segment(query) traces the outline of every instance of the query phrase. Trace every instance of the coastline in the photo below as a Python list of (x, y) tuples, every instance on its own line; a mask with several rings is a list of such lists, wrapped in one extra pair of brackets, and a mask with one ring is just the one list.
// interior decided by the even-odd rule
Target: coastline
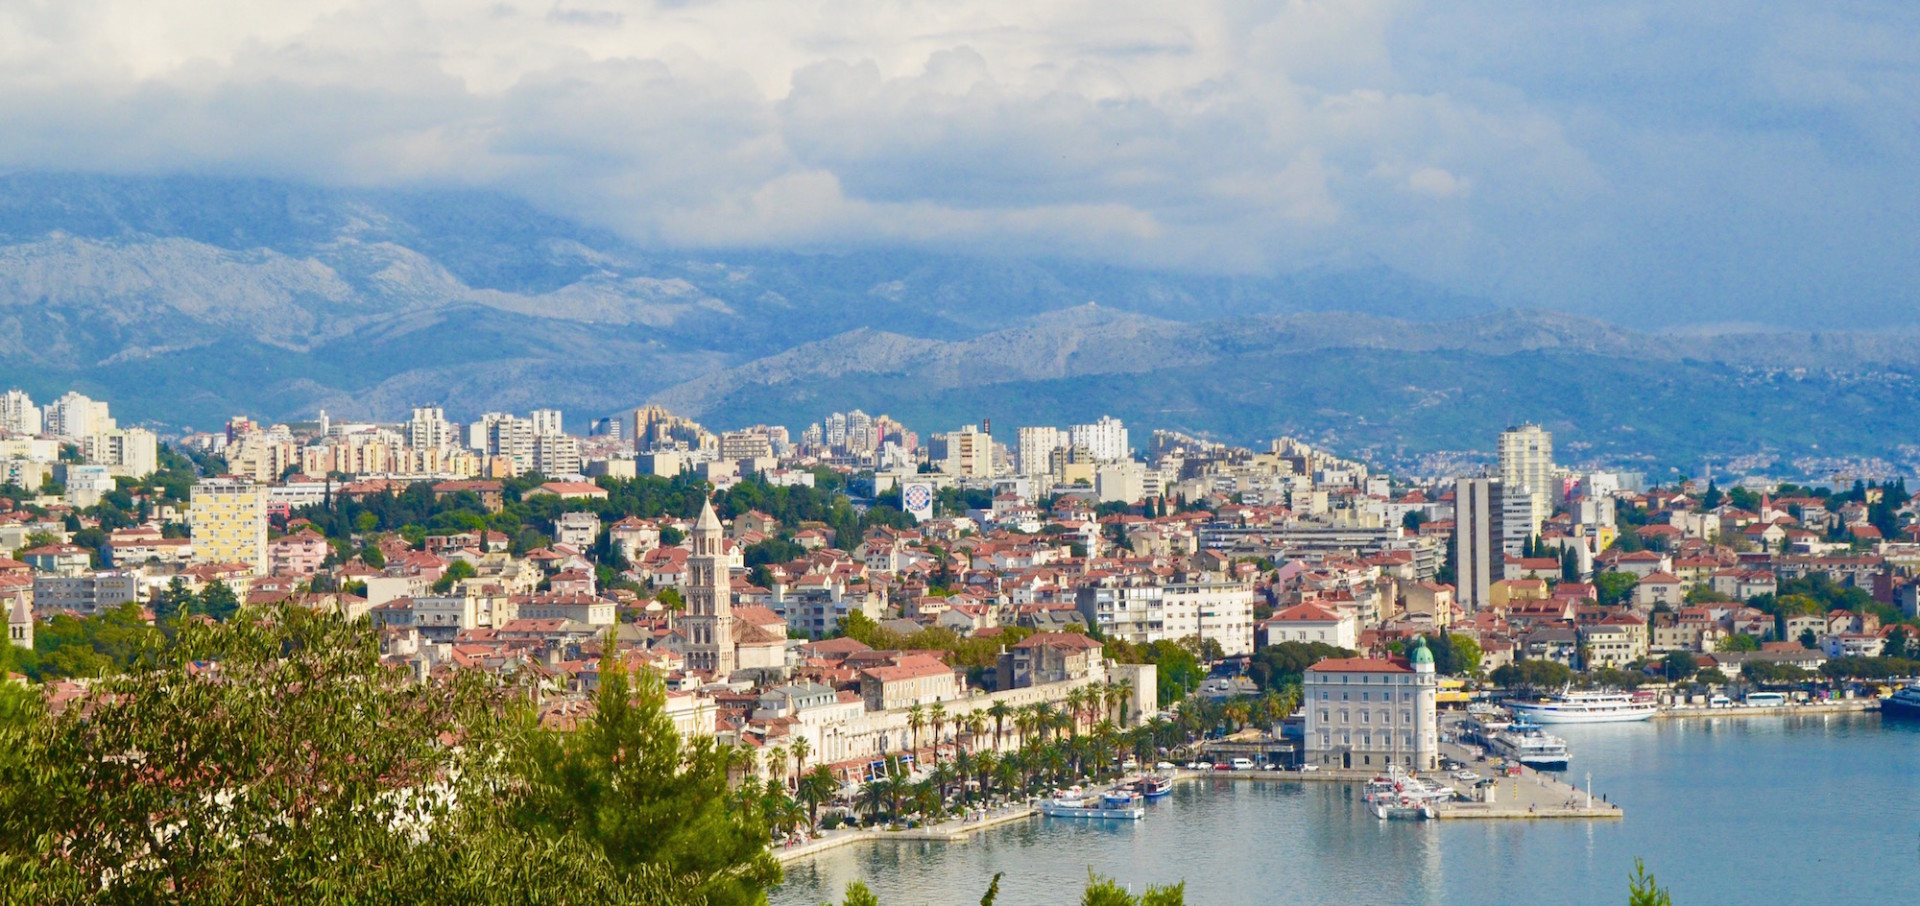
[(783, 866), (846, 846), (862, 843), (890, 841), (907, 842), (963, 843), (979, 832), (1029, 819), (1039, 814), (1034, 805), (1027, 803), (991, 812), (978, 819), (953, 819), (931, 826), (894, 830), (883, 828), (861, 828), (844, 832), (835, 832), (794, 846), (774, 848), (770, 851)]

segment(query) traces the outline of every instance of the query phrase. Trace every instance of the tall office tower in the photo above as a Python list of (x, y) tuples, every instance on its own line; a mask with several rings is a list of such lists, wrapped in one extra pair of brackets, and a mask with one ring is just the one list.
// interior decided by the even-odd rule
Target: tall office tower
[(455, 436), (453, 425), (445, 418), (443, 409), (437, 406), (413, 407), (411, 418), (407, 426), (407, 445), (416, 450), (437, 449), (454, 444)]
[(1455, 583), (1459, 602), (1466, 610), (1479, 610), (1491, 605), (1491, 584), (1501, 578), (1504, 570), (1502, 495), (1501, 481), (1487, 478), (1461, 478), (1455, 485)]
[(1109, 416), (1104, 416), (1096, 423), (1070, 426), (1068, 432), (1070, 444), (1086, 447), (1096, 459), (1103, 462), (1131, 459), (1131, 452), (1127, 431), (1122, 422)]
[(692, 552), (687, 561), (687, 615), (681, 620), (688, 633), (686, 663), (689, 668), (711, 672), (717, 678), (726, 678), (734, 670), (736, 653), (732, 635), (731, 580), (722, 545), (722, 527), (709, 499), (704, 505), (692, 532)]
[(1536, 424), (1523, 424), (1502, 432), (1499, 439), (1500, 479), (1510, 491), (1529, 495), (1531, 531), (1537, 533), (1539, 525), (1551, 516), (1553, 499), (1551, 488), (1554, 471), (1551, 434)]

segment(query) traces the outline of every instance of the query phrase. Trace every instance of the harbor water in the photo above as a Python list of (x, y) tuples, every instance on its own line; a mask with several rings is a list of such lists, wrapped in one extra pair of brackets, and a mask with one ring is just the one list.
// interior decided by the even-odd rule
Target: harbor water
[(838, 899), (848, 880), (864, 880), (887, 906), (940, 906), (977, 903), (995, 872), (1005, 872), (999, 906), (1072, 904), (1091, 869), (1132, 887), (1186, 881), (1189, 904), (1609, 904), (1623, 903), (1634, 858), (1642, 858), (1679, 906), (1911, 902), (1920, 885), (1920, 727), (1887, 722), (1874, 713), (1792, 717), (1728, 717), (1553, 728), (1568, 740), (1574, 758), (1565, 779), (1580, 787), (1591, 772), (1594, 791), (1625, 807), (1625, 820), (1549, 820), (1382, 822), (1363, 810), (1357, 787), (1329, 782), (1209, 779), (1181, 785), (1137, 823), (1043, 819), (987, 831), (963, 844), (869, 842), (788, 866), (786, 883), (771, 897), (774, 906), (813, 906)]

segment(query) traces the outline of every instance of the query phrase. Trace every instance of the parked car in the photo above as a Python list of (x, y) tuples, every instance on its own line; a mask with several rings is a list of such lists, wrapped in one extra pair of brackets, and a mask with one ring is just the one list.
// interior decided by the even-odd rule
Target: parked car
[(1319, 770), (1319, 766), (1317, 764), (1309, 763), (1302, 763), (1298, 768), (1299, 771), (1304, 772), (1314, 772)]
[(1255, 767), (1254, 762), (1250, 759), (1242, 757), (1237, 757), (1231, 760), (1231, 769), (1239, 771), (1252, 771)]
[(1214, 764), (1212, 770), (1220, 772), (1230, 771), (1234, 769), (1233, 765), (1226, 762)]

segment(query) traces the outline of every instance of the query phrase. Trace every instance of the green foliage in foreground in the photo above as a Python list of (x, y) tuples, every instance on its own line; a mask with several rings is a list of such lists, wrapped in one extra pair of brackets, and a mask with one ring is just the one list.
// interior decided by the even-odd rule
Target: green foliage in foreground
[[(724, 755), (707, 746), (683, 746), (661, 714), (658, 688), (643, 683), (625, 705), (626, 683), (611, 683), (599, 702), (614, 717), (562, 738), (536, 726), (524, 695), (477, 674), (458, 673), (423, 684), (383, 663), (367, 625), (288, 607), (215, 625), (183, 624), (172, 643), (151, 639), (131, 672), (101, 680), (55, 715), (36, 698), (0, 697), (0, 886), (10, 903), (359, 903), (364, 902), (689, 904), (759, 902), (779, 871), (764, 851), (764, 826), (751, 814), (730, 817), (711, 777), (724, 774)], [(672, 845), (673, 832), (644, 837), (627, 829), (666, 826), (684, 820), (713, 838), (717, 853)], [(701, 802), (650, 792), (685, 784)]]

